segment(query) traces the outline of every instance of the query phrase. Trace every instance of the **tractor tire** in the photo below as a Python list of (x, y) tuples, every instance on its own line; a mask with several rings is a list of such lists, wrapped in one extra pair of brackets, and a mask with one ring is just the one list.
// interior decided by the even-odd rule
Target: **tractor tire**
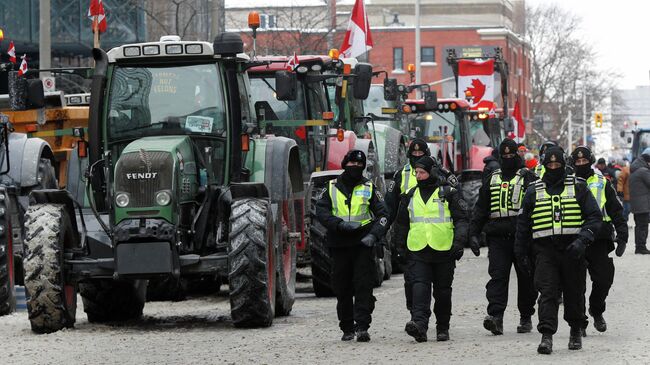
[(77, 295), (77, 289), (74, 283), (66, 283), (64, 269), (64, 243), (74, 239), (70, 218), (62, 204), (40, 204), (30, 206), (25, 216), (25, 225), (26, 233), (24, 245), (24, 261), (25, 283), (27, 307), (32, 330), (37, 333), (50, 333), (65, 328), (73, 327), (76, 317)]
[(275, 305), (275, 316), (288, 316), (292, 309), (295, 299), (297, 260), (297, 254), (296, 247), (289, 238), (288, 228), (284, 223), (281, 232), (280, 244), (278, 248), (277, 257), (277, 276), (276, 285), (277, 289)]
[(312, 283), (316, 297), (331, 297), (335, 296), (332, 286), (332, 260), (326, 246), (325, 246), (327, 230), (318, 220), (312, 218), (310, 229), (310, 251), (311, 261)]
[(232, 203), (230, 221), (228, 258), (229, 262), (229, 278), (231, 313), (233, 324), (237, 327), (269, 327), (273, 322), (276, 297), (275, 281), (276, 277), (274, 235), (271, 209), (268, 201), (256, 198), (245, 198), (236, 200)]
[(13, 250), (11, 244), (11, 229), (8, 219), (8, 211), (5, 203), (7, 198), (0, 199), (0, 316), (9, 314), (15, 311), (16, 301), (15, 297), (14, 280), (15, 276), (14, 271), (15, 270)]
[(146, 297), (146, 301), (182, 301), (186, 299), (188, 283), (185, 279), (168, 276), (169, 277), (150, 279), (147, 286)]
[(82, 297), (83, 305), (89, 322), (94, 323), (99, 323), (130, 320), (140, 318), (142, 315), (145, 303), (147, 284), (147, 280), (123, 281), (117, 281), (110, 279), (96, 279), (80, 282), (79, 285), (79, 290)]

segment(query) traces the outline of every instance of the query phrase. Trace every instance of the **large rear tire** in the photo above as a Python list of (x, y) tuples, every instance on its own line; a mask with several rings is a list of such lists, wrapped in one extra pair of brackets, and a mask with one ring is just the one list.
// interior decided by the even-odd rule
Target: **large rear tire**
[(147, 284), (147, 280), (125, 281), (115, 281), (111, 279), (98, 279), (94, 280), (90, 280), (79, 283), (79, 289), (88, 321), (92, 323), (98, 323), (130, 320), (140, 318), (142, 315), (145, 303)]
[(316, 297), (331, 297), (335, 296), (332, 286), (332, 260), (325, 245), (327, 230), (317, 219), (312, 219), (310, 229), (310, 250), (311, 262), (312, 284)]
[(231, 208), (228, 258), (229, 262), (229, 276), (231, 315), (234, 325), (238, 327), (269, 327), (273, 321), (276, 296), (275, 281), (276, 277), (275, 262), (274, 236), (270, 205), (267, 200), (252, 198), (243, 198), (233, 202)]
[(15, 272), (13, 248), (11, 240), (11, 227), (7, 218), (9, 213), (6, 207), (6, 201), (7, 197), (4, 190), (0, 190), (0, 194), (2, 194), (2, 199), (0, 199), (0, 316), (9, 314), (15, 311), (16, 302), (14, 284), (15, 286)]
[(39, 333), (50, 333), (65, 328), (73, 327), (76, 318), (77, 289), (74, 283), (66, 283), (64, 271), (64, 248), (66, 242), (70, 243), (75, 241), (72, 230), (70, 218), (62, 204), (41, 204), (30, 206), (25, 216), (25, 222), (26, 235), (24, 245), (24, 266), (27, 307), (32, 331)]

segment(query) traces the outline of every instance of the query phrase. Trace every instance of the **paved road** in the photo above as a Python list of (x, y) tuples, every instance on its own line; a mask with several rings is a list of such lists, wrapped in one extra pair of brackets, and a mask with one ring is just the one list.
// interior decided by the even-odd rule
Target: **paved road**
[[(89, 324), (80, 305), (75, 328), (48, 335), (35, 335), (30, 332), (26, 312), (0, 318), (0, 332), (5, 344), (0, 350), (1, 363), (6, 364), (191, 364), (251, 363), (262, 364), (409, 363), (479, 363), (483, 364), (524, 363), (649, 363), (650, 315), (647, 310), (650, 299), (647, 282), (650, 265), (650, 257), (635, 255), (629, 250), (623, 258), (614, 258), (617, 268), (616, 279), (605, 315), (609, 328), (605, 334), (597, 333), (590, 325), (583, 351), (568, 351), (567, 346), (569, 329), (563, 320), (556, 338), (554, 352), (551, 356), (536, 355), (539, 333), (516, 334), (518, 315), (515, 307), (508, 307), (505, 318), (505, 335), (496, 337), (481, 328), (486, 304), (484, 285), (487, 279), (487, 262), (485, 248), (481, 257), (475, 258), (468, 249), (456, 269), (453, 297), (453, 314), (450, 333), (451, 341), (444, 343), (431, 342), (418, 344), (402, 330), (408, 317), (404, 304), (402, 275), (395, 275), (374, 293), (378, 299), (371, 331), (372, 341), (368, 343), (341, 343), (336, 319), (334, 299), (317, 299), (308, 291), (309, 282), (300, 283), (299, 296), (291, 316), (277, 319), (271, 328), (251, 330), (234, 329), (229, 320), (229, 303), (226, 295), (192, 299), (182, 302), (147, 303), (144, 319), (114, 326)], [(511, 304), (515, 293), (511, 290)]]

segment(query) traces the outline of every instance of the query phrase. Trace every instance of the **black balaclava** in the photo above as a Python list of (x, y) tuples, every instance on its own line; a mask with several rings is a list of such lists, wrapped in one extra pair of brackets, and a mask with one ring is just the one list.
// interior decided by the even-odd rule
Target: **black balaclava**
[[(591, 151), (588, 147), (584, 146), (579, 146), (572, 152), (571, 157), (573, 164), (574, 171), (576, 176), (586, 179), (595, 173), (594, 172), (591, 165), (592, 165), (594, 159)], [(582, 158), (586, 158), (590, 161), (588, 164), (582, 165), (576, 165), (575, 161)]]
[[(425, 140), (418, 138), (414, 138), (411, 142), (409, 146), (407, 154), (411, 167), (415, 168), (415, 163), (421, 158), (425, 156), (430, 156), (430, 151), (428, 146)], [(416, 150), (423, 151), (425, 155), (419, 156), (412, 156), (412, 152)]]
[[(545, 170), (543, 178), (543, 181), (550, 185), (553, 185), (563, 179), (566, 173), (565, 169), (566, 167), (566, 163), (564, 155), (564, 151), (561, 147), (555, 146), (554, 147), (550, 147), (545, 151), (543, 163)], [(551, 169), (546, 166), (552, 162), (558, 162), (562, 165), (556, 169)]]
[[(518, 145), (514, 140), (507, 138), (502, 141), (499, 147), (499, 163), (501, 167), (502, 172), (507, 176), (513, 176), (517, 169), (521, 167), (522, 163), (521, 159), (517, 152)], [(513, 154), (514, 156), (510, 158), (505, 158), (503, 157), (508, 154)]]
[[(363, 151), (357, 150), (350, 150), (345, 156), (342, 161), (341, 166), (344, 170), (344, 172), (341, 176), (344, 184), (351, 187), (355, 186), (362, 180), (363, 176), (363, 172), (366, 166), (366, 157)], [(361, 162), (363, 166), (346, 166), (346, 164), (351, 161), (356, 162)]]
[(415, 168), (421, 168), (429, 173), (429, 177), (424, 180), (418, 180), (417, 184), (419, 187), (424, 188), (431, 187), (439, 184), (440, 175), (438, 169), (438, 165), (436, 161), (432, 157), (428, 156), (424, 156), (419, 159), (415, 164)]

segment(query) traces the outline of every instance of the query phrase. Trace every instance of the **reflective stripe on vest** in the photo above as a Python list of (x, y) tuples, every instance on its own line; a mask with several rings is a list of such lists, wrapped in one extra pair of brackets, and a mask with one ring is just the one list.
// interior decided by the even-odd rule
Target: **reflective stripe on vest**
[(489, 187), (490, 191), (490, 218), (500, 218), (518, 216), (524, 194), (524, 177), (523, 175), (524, 169), (520, 169), (510, 181), (502, 181), (501, 170), (496, 170), (491, 178)]
[(545, 168), (544, 166), (540, 164), (541, 165), (537, 165), (535, 169), (535, 174), (537, 175), (538, 179), (541, 179), (543, 176), (545, 172)]
[(419, 251), (428, 246), (437, 251), (446, 251), (450, 250), (453, 242), (454, 230), (448, 203), (445, 199), (439, 197), (440, 188), (436, 189), (426, 203), (422, 199), (419, 188), (415, 188), (408, 207), (410, 222), (409, 231), (407, 241), (407, 246), (410, 251)]
[(603, 216), (603, 221), (610, 222), (611, 218), (607, 214), (605, 206), (607, 201), (605, 190), (606, 180), (602, 175), (598, 174), (594, 174), (588, 178), (587, 181), (588, 186), (594, 196), (601, 211)]
[(401, 189), (401, 194), (406, 194), (410, 189), (414, 188), (417, 184), (417, 180), (415, 174), (415, 169), (411, 168), (410, 164), (406, 164), (402, 170), (401, 175), (401, 179), (402, 183), (400, 187)]
[(575, 197), (575, 177), (571, 176), (565, 178), (564, 185), (564, 189), (560, 195), (549, 195), (546, 191), (546, 184), (540, 180), (535, 184), (536, 194), (536, 200), (534, 209), (531, 217), (533, 222), (532, 229), (534, 239), (556, 235), (574, 235), (579, 233), (583, 222), (581, 209)]
[(335, 184), (337, 180), (330, 180), (329, 185), (329, 191), (332, 204), (332, 214), (348, 222), (358, 222), (362, 225), (365, 225), (371, 222), (372, 218), (372, 214), (370, 208), (370, 200), (372, 196), (372, 185), (369, 181), (354, 187), (349, 206), (346, 202), (347, 196), (340, 191)]

